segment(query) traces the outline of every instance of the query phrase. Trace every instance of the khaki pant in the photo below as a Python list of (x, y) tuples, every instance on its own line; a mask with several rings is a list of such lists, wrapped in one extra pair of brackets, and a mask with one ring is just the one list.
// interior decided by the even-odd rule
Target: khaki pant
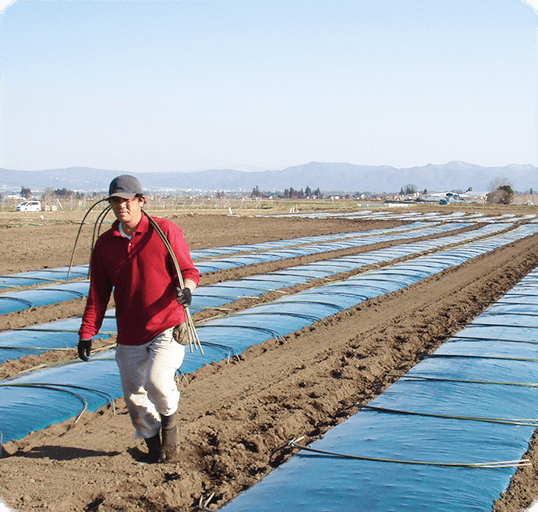
[(160, 415), (169, 416), (177, 411), (180, 394), (174, 378), (177, 370), (182, 364), (185, 352), (185, 347), (174, 340), (172, 333), (173, 329), (168, 329), (146, 344), (137, 346), (122, 345), (118, 344), (116, 352), (116, 360), (119, 368), (123, 392), (132, 422), (136, 431), (135, 438), (151, 438), (159, 432), (161, 420)]

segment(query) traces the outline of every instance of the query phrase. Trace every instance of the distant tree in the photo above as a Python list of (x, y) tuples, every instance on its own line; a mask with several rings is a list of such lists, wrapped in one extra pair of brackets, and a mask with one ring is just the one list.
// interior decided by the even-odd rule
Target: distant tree
[(405, 194), (413, 194), (417, 192), (417, 188), (416, 185), (412, 184), (407, 184), (405, 187), (404, 195)]
[(530, 188), (530, 195), (533, 195), (533, 190), (534, 189)]
[(253, 198), (260, 197), (262, 195), (260, 191), (258, 186), (255, 186), (252, 191), (251, 196)]
[(510, 185), (500, 185), (495, 191), (489, 192), (486, 196), (486, 202), (490, 204), (509, 204), (513, 201), (514, 195), (514, 191)]
[(55, 189), (53, 194), (57, 197), (62, 198), (69, 198), (74, 197), (77, 195), (74, 191), (64, 188), (60, 189)]
[(312, 191), (310, 187), (308, 185), (305, 189), (305, 196), (308, 197), (312, 197)]
[(314, 189), (313, 195), (314, 197), (319, 198), (321, 197), (321, 193), (319, 188), (318, 187), (315, 191)]
[(41, 200), (45, 202), (45, 203), (53, 200), (54, 198), (54, 192), (52, 188), (46, 188), (42, 191), (41, 196)]
[(423, 192), (421, 192), (425, 195), (429, 194), (428, 193), (427, 189), (425, 188)]
[(508, 178), (504, 177), (497, 177), (491, 181), (487, 189), (491, 192), (498, 190), (500, 187), (504, 186), (508, 186), (513, 189), (513, 185)]
[(32, 198), (33, 196), (31, 189), (23, 186), (21, 189), (20, 195), (25, 198), (28, 199)]

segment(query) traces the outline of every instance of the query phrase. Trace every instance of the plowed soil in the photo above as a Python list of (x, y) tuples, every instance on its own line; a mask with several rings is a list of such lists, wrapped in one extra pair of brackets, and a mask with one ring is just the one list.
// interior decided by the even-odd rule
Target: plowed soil
[[(137, 460), (146, 449), (142, 441), (136, 439), (122, 398), (116, 401), (116, 416), (109, 405), (94, 413), (85, 413), (79, 422), (68, 421), (5, 444), (1, 461), (0, 497), (12, 510), (97, 511), (190, 511), (214, 493), (207, 507), (215, 510), (252, 485), (292, 455), (285, 445), (293, 438), (305, 435), (304, 443), (317, 439), (378, 395), (402, 375), (511, 288), (538, 264), (536, 235), (497, 250), (387, 296), (366, 302), (278, 340), (272, 340), (246, 350), (237, 360), (208, 364), (179, 382), (182, 394), (180, 403), (182, 463), (145, 465)], [(214, 215), (169, 215), (183, 230), (192, 249), (266, 241), (321, 234), (359, 231), (397, 225), (399, 221), (362, 221)], [(69, 263), (80, 220), (66, 217), (17, 225), (10, 219), (1, 219), (0, 275), (27, 270), (60, 267)], [(538, 496), (538, 452), (532, 442), (527, 456), (535, 466), (518, 470), (506, 494), (495, 503), (495, 512), (524, 511)], [(85, 302), (79, 300), (0, 317), (0, 331), (81, 315)], [(203, 275), (202, 285), (346, 254), (373, 250), (379, 245)], [(69, 354), (50, 352), (0, 364), (0, 378), (5, 379), (44, 362), (77, 357), (74, 350)], [(73, 262), (86, 263), (89, 255), (91, 228), (84, 228)], [(245, 299), (230, 305), (235, 311), (282, 295), (271, 293), (256, 299)], [(195, 315), (195, 321), (216, 314), (214, 310)], [(305, 286), (285, 290), (290, 294)]]

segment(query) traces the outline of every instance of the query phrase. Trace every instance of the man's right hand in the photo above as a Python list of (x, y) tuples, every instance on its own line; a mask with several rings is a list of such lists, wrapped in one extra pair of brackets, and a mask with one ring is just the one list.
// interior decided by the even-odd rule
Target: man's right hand
[(92, 343), (92, 339), (80, 339), (78, 345), (78, 357), (84, 361), (89, 361), (89, 360), (91, 353)]

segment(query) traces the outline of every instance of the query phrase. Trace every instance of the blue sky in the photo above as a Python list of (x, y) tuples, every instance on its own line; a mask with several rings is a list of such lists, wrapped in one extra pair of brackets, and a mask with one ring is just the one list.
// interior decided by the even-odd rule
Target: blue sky
[(213, 1), (126, 2), (22, 1), (5, 6), (2, 18), (2, 49), (3, 141), (0, 167), (31, 170), (84, 166), (129, 172), (178, 171), (226, 168), (245, 170), (280, 169), (313, 161), (406, 167), (459, 160), (486, 166), (536, 163), (537, 9), (538, 0), (435, 0)]

